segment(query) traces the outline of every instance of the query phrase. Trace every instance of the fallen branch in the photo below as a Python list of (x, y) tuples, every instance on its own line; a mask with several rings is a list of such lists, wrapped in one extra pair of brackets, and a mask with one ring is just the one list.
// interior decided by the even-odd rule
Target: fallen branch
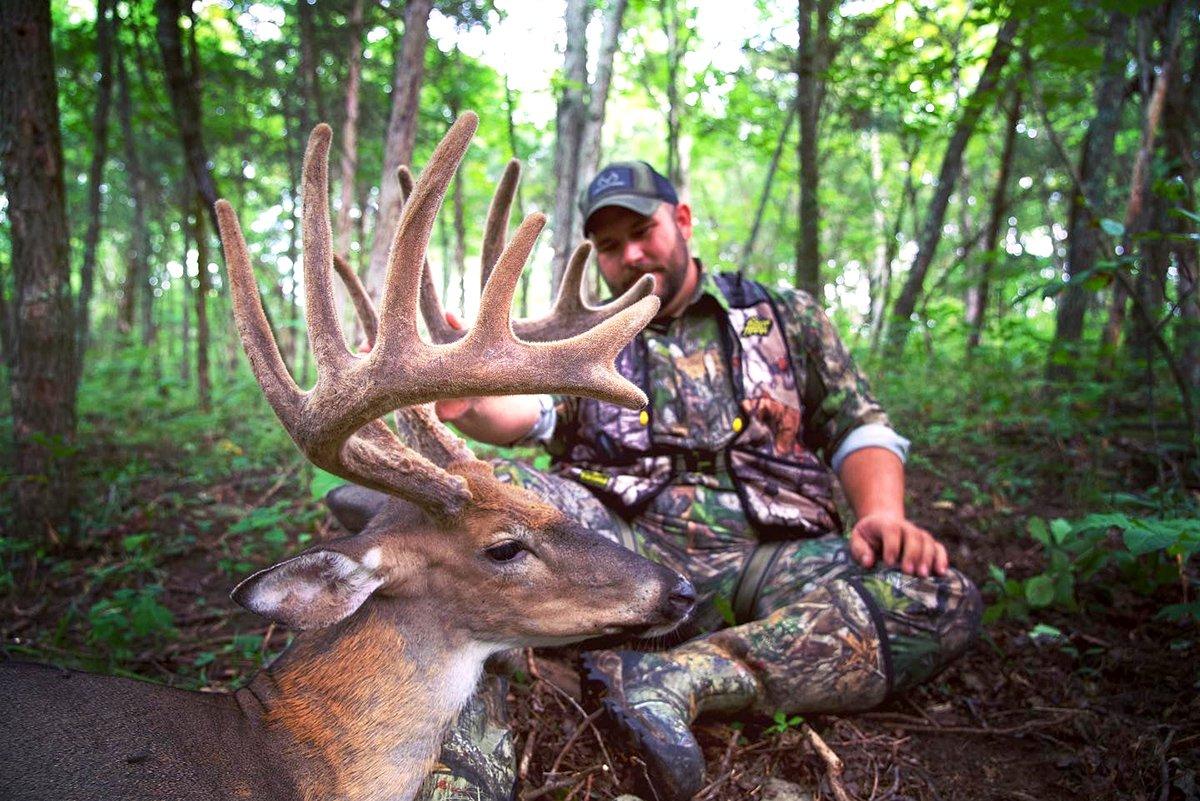
[(844, 767), (841, 759), (816, 732), (809, 724), (805, 723), (801, 728), (802, 733), (826, 766), (826, 776), (829, 782), (831, 791), (837, 801), (854, 801), (846, 790), (841, 780)]

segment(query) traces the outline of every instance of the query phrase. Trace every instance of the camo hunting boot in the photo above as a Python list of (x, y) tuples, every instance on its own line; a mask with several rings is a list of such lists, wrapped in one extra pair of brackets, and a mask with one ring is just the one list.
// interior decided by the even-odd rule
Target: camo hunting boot
[(734, 712), (752, 705), (759, 692), (758, 682), (745, 666), (711, 643), (701, 639), (660, 654), (625, 651), (593, 651), (581, 656), (585, 701), (594, 708), (603, 707), (605, 720), (644, 760), (653, 795), (662, 801), (686, 801), (702, 788), (704, 776), (704, 757), (691, 729), (691, 722), (702, 712)]
[(446, 736), (436, 763), (415, 798), (421, 801), (513, 801), (516, 778), (513, 738), (507, 724), (506, 698), (507, 679), (487, 674)]

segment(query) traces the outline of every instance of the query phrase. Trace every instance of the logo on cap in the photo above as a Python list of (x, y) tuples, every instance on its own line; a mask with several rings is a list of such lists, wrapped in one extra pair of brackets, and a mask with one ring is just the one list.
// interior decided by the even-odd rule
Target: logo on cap
[(592, 182), (589, 195), (593, 198), (600, 194), (616, 188), (632, 187), (632, 175), (623, 175), (622, 172), (632, 173), (628, 170), (621, 170), (613, 168), (600, 173)]

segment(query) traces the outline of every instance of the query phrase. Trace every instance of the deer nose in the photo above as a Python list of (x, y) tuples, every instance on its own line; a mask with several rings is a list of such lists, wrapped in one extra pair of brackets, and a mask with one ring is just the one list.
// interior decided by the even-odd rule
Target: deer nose
[(696, 599), (696, 592), (690, 581), (681, 577), (668, 596), (668, 603), (673, 611), (682, 617), (689, 613), (693, 607)]

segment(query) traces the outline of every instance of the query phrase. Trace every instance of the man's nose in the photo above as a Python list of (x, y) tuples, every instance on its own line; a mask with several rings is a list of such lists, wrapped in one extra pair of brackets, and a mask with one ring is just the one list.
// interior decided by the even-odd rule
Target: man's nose
[(623, 252), (623, 259), (625, 266), (635, 266), (642, 262), (644, 254), (639, 242), (631, 241), (625, 244)]

